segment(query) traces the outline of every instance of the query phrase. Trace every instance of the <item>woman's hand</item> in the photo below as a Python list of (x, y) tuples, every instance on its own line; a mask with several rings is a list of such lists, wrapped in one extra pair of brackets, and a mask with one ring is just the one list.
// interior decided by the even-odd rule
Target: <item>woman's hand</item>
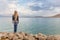
[(12, 23), (16, 23), (14, 22), (19, 23), (19, 21), (18, 21), (12, 21)]

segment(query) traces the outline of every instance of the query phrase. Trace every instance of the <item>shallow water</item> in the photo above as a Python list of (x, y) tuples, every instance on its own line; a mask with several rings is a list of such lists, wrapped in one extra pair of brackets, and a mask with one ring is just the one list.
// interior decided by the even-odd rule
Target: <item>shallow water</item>
[[(23, 32), (36, 34), (37, 33), (50, 34), (60, 34), (60, 18), (20, 18), (18, 26), (18, 30), (16, 31), (21, 32), (22, 31)], [(11, 17), (0, 17), (0, 32), (13, 32), (13, 27), (14, 29)]]

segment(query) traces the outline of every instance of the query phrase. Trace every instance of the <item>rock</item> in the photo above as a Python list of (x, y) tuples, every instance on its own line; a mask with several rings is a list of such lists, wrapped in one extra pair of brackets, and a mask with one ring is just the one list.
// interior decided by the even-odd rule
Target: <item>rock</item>
[(16, 35), (18, 38), (19, 39), (23, 39), (23, 35), (18, 33), (16, 33)]
[(24, 40), (35, 40), (35, 38), (31, 36), (26, 36), (25, 35)]
[(25, 33), (23, 32), (20, 32), (18, 33), (22, 35), (25, 36)]
[(37, 34), (34, 36), (33, 37), (37, 40), (46, 40), (47, 36), (40, 33), (38, 34)]
[(0, 39), (1, 40), (1, 38), (3, 35), (4, 34), (0, 33)]
[(0, 35), (0, 40), (60, 40), (60, 36), (58, 35), (59, 36), (51, 35), (48, 36), (41, 33), (35, 35), (22, 32), (17, 33), (13, 33), (1, 32)]
[(48, 36), (46, 40), (57, 40), (55, 36), (51, 35), (52, 36)]
[(10, 40), (14, 38), (13, 37), (16, 35), (13, 33), (9, 33), (8, 37)]
[(18, 38), (19, 37), (15, 36), (14, 35), (13, 40), (18, 40)]

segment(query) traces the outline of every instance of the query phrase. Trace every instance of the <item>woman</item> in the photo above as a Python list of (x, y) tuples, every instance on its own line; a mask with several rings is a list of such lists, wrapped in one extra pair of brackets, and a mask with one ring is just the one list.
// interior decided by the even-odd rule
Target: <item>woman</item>
[(14, 11), (14, 13), (12, 17), (12, 18), (14, 25), (14, 33), (17, 32), (17, 26), (19, 21), (19, 17), (17, 11)]

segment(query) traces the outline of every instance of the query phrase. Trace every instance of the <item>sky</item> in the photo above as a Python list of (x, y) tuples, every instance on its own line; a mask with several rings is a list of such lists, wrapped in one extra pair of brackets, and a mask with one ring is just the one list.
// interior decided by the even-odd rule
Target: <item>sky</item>
[(12, 15), (13, 14), (15, 10), (17, 10), (19, 15), (22, 16), (28, 15), (29, 16), (52, 16), (58, 14), (60, 14), (60, 0), (0, 0), (0, 15)]

